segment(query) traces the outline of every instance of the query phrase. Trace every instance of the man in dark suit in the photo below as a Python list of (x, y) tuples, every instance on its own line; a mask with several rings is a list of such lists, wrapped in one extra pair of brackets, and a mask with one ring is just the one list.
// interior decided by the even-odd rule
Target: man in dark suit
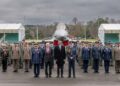
[(45, 50), (45, 55), (44, 59), (45, 63), (45, 72), (46, 78), (51, 78), (52, 72), (53, 61), (54, 63), (53, 59), (54, 60), (53, 57), (53, 51), (51, 47), (50, 48), (50, 43), (46, 43)]
[(54, 57), (56, 61), (57, 67), (57, 78), (59, 78), (60, 72), (61, 69), (61, 78), (63, 78), (63, 73), (64, 65), (65, 61), (64, 61), (66, 57), (65, 47), (64, 46), (62, 42), (63, 41), (59, 41), (59, 45), (57, 46), (55, 46), (54, 51)]

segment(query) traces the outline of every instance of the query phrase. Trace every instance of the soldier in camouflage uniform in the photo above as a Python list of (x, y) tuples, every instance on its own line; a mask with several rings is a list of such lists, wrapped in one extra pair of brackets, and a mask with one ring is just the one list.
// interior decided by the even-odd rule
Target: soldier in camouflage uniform
[(120, 73), (120, 45), (116, 45), (115, 50), (114, 48), (114, 52), (115, 64), (115, 69), (116, 73)]
[(23, 58), (23, 54), (24, 50), (23, 47), (23, 43), (19, 43), (19, 68), (22, 69), (23, 67), (23, 60), (24, 62)]

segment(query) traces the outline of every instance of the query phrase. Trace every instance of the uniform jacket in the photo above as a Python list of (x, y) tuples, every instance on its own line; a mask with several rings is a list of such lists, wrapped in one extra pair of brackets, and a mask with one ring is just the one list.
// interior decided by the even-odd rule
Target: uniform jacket
[(103, 59), (109, 61), (111, 58), (112, 60), (112, 50), (109, 48), (104, 48), (102, 54), (103, 52), (102, 56), (103, 54)]
[(114, 50), (114, 56), (115, 60), (120, 60), (120, 48), (116, 47)]
[(23, 56), (24, 59), (28, 59), (29, 61), (30, 57), (30, 49), (31, 48), (27, 47), (22, 48), (24, 49)]
[(95, 47), (95, 45), (92, 49), (92, 55), (93, 59), (99, 59), (100, 57), (100, 51), (99, 47)]
[(82, 54), (82, 47), (80, 45), (78, 48), (77, 55), (78, 53), (78, 58), (81, 58)]
[(9, 56), (9, 52), (7, 50), (5, 55), (5, 52), (4, 54), (5, 51), (2, 51), (1, 54), (2, 60), (7, 60)]
[(42, 55), (40, 50), (38, 48), (36, 52), (35, 48), (33, 48), (32, 53), (32, 59), (31, 59), (33, 64), (41, 64), (42, 62)]
[(69, 46), (67, 53), (68, 61), (71, 61), (76, 59), (77, 55), (77, 50), (76, 46), (70, 48)]
[(85, 60), (89, 60), (90, 58), (90, 49), (88, 48), (83, 47), (82, 50), (82, 59)]
[(19, 53), (19, 47), (13, 47), (12, 52), (13, 52), (12, 56), (13, 54), (12, 59), (19, 59), (20, 58)]

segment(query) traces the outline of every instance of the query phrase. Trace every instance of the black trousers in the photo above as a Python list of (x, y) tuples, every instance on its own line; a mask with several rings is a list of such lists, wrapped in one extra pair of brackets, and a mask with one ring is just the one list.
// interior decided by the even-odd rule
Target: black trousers
[(57, 65), (57, 77), (59, 77), (60, 75), (61, 72), (61, 76), (62, 78), (63, 76), (64, 65)]
[(73, 70), (73, 77), (75, 77), (75, 60), (69, 60), (69, 72), (68, 77), (71, 77), (71, 73)]
[(40, 73), (40, 64), (34, 64), (34, 75), (38, 77)]
[(45, 74), (47, 78), (48, 76), (51, 77), (52, 73), (52, 62), (45, 62)]
[(94, 72), (98, 72), (99, 68), (99, 59), (95, 59), (94, 58), (93, 63)]
[(109, 73), (109, 69), (110, 61), (108, 60), (104, 60), (104, 63), (105, 73)]
[(32, 60), (30, 58), (29, 68), (32, 69), (33, 63), (32, 65)]
[(84, 72), (88, 72), (88, 66), (89, 60), (83, 60), (83, 66)]
[(2, 62), (2, 68), (3, 72), (6, 72), (7, 70), (7, 59), (3, 59)]
[(44, 57), (42, 58), (41, 69), (44, 69)]

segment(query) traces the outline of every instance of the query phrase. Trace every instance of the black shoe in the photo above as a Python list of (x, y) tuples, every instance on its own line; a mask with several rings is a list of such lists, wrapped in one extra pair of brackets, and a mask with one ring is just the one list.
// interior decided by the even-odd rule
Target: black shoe
[(19, 72), (16, 70), (12, 71), (15, 72)]
[(6, 70), (1, 71), (4, 72), (6, 72)]
[(109, 72), (107, 71), (104, 73), (109, 74)]
[(43, 65), (42, 67), (41, 65), (41, 69), (44, 69)]
[(61, 76), (61, 78), (64, 78), (64, 76)]
[(109, 65), (112, 66), (113, 66), (113, 64)]
[(76, 78), (74, 75), (73, 78)]
[(36, 75), (33, 77), (37, 78), (40, 76)]
[(88, 71), (84, 71), (84, 73), (88, 73)]
[(25, 72), (29, 72), (27, 69)]
[(68, 78), (71, 78), (71, 76), (68, 76)]
[(46, 78), (48, 78), (48, 75), (46, 75)]
[(119, 72), (116, 72), (116, 74), (119, 74)]
[(36, 74), (34, 77), (37, 78)]
[(49, 75), (49, 78), (51, 78), (51, 75)]
[(56, 78), (59, 78), (59, 76), (56, 76)]
[(94, 73), (100, 73), (98, 71), (94, 71)]

